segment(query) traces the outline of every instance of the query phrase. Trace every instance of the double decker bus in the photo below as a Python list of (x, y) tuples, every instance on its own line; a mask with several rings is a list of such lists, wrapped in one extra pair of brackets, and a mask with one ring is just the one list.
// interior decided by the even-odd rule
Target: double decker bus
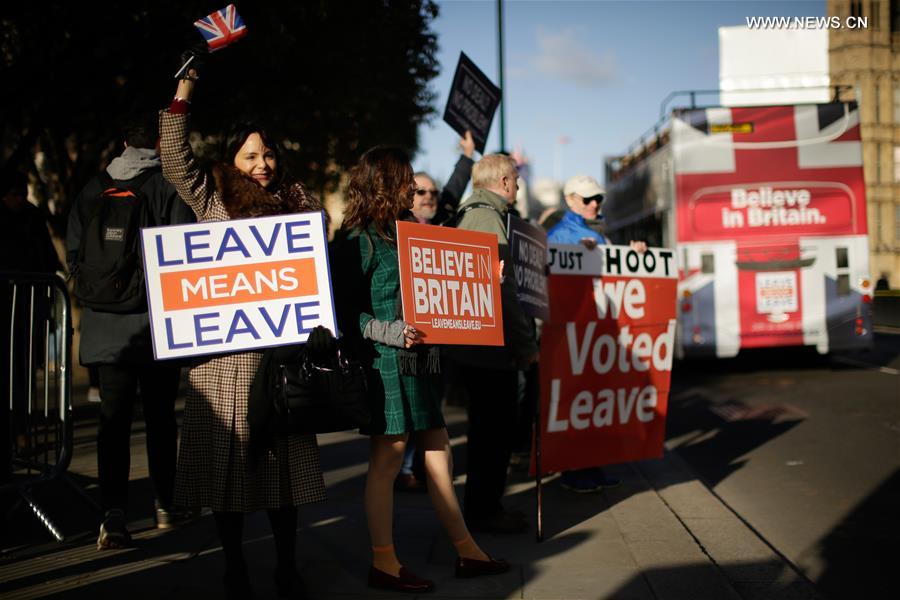
[(787, 346), (814, 346), (820, 353), (868, 347), (872, 344), (871, 306), (873, 287), (868, 268), (868, 241), (858, 106), (851, 101), (822, 104), (677, 109), (630, 153), (606, 160), (608, 193), (603, 207), (609, 235), (618, 243), (645, 238), (651, 246), (676, 247), (679, 260), (679, 354), (733, 357), (743, 348)]

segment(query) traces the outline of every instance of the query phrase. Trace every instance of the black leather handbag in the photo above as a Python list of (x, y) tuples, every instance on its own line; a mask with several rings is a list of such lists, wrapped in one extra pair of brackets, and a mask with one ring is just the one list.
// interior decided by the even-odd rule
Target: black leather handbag
[(295, 361), (279, 364), (275, 385), (273, 402), (280, 428), (284, 433), (301, 434), (325, 433), (367, 427), (372, 419), (367, 390), (367, 375), (364, 367), (357, 362), (342, 357), (339, 351), (325, 363), (315, 362), (304, 352)]

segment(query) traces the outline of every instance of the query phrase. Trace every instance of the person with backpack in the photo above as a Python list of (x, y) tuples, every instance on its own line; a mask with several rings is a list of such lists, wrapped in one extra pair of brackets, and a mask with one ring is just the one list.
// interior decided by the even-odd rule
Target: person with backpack
[(180, 377), (180, 364), (154, 361), (151, 344), (150, 327), (139, 240), (139, 227), (193, 222), (192, 215), (171, 184), (164, 179), (157, 150), (158, 130), (152, 118), (137, 119), (124, 127), (124, 152), (110, 163), (106, 170), (90, 181), (76, 198), (69, 216), (66, 244), (67, 262), (74, 280), (73, 293), (82, 306), (81, 317), (80, 361), (84, 366), (99, 366), (100, 414), (97, 441), (98, 478), (104, 515), (97, 542), (98, 549), (127, 547), (131, 542), (126, 523), (130, 461), (130, 437), (134, 402), (140, 397), (145, 421), (149, 472), (156, 498), (156, 521), (159, 528), (173, 527), (192, 517), (191, 511), (176, 506), (173, 501), (177, 440), (177, 428), (174, 408)]
[(500, 534), (523, 533), (528, 527), (523, 515), (505, 510), (501, 502), (505, 490), (507, 471), (513, 447), (518, 398), (518, 371), (527, 369), (538, 360), (538, 347), (533, 319), (523, 313), (516, 296), (516, 285), (506, 229), (508, 214), (512, 211), (518, 189), (518, 169), (512, 157), (500, 154), (489, 154), (474, 165), (472, 173), (473, 193), (458, 208), (456, 228), (491, 233), (497, 235), (499, 256), (504, 264), (504, 278), (501, 283), (501, 301), (503, 314), (504, 346), (448, 346), (443, 350), (457, 363), (459, 376), (467, 391), (469, 420), (467, 454), (467, 475), (464, 504), (466, 521), (472, 530)]
[[(176, 480), (176, 499), (181, 503), (212, 508), (225, 559), (224, 588), (227, 597), (246, 598), (253, 595), (242, 549), (244, 514), (265, 509), (272, 527), (276, 551), (275, 582), (279, 596), (303, 597), (303, 583), (295, 565), (298, 506), (326, 499), (316, 435), (275, 434), (258, 457), (251, 449), (248, 404), (251, 385), (262, 358), (263, 351), (247, 351), (204, 357), (192, 364), (189, 374), (190, 383), (184, 414)], [(205, 170), (198, 165), (189, 142), (191, 100), (198, 74), (193, 67), (178, 84), (175, 98), (160, 116), (162, 170), (194, 212), (200, 222), (207, 222), (317, 211), (323, 206), (299, 181), (289, 179), (279, 157), (278, 144), (259, 124), (235, 123), (225, 141), (224, 160)]]

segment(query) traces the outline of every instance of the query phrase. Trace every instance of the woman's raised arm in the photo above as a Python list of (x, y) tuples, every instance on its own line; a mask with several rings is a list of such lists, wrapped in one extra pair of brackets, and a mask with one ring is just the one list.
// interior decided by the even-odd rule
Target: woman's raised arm
[(210, 207), (210, 203), (215, 190), (213, 179), (207, 172), (198, 166), (188, 139), (190, 102), (196, 81), (196, 70), (191, 69), (186, 77), (179, 81), (175, 96), (169, 108), (160, 112), (160, 153), (164, 177), (174, 185), (182, 199), (190, 206), (199, 220), (205, 220)]

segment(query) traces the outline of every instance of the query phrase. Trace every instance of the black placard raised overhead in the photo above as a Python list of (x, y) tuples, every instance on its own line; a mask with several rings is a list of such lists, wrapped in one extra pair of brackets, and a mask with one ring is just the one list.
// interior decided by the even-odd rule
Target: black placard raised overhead
[(501, 98), (501, 92), (465, 54), (461, 52), (448, 99), (443, 118), (461, 137), (467, 130), (471, 131), (478, 151), (483, 154), (493, 118)]

